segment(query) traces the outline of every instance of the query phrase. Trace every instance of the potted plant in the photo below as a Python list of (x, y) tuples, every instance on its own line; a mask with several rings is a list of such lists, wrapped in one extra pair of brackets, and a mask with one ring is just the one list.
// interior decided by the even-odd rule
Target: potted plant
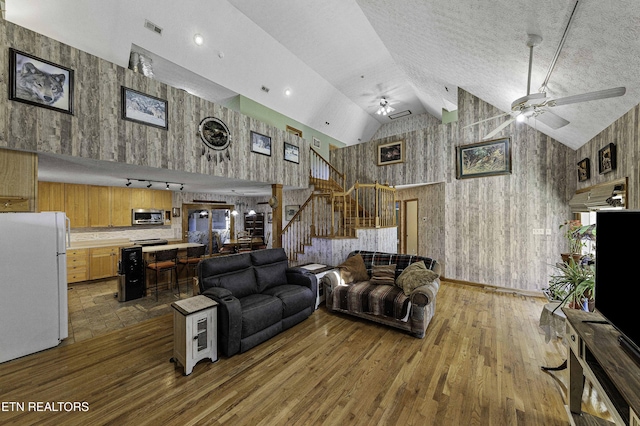
[(588, 264), (584, 265), (575, 261), (571, 257), (568, 262), (558, 263), (555, 267), (558, 273), (550, 277), (549, 286), (545, 291), (548, 296), (552, 295), (560, 302), (559, 307), (568, 303), (570, 307), (587, 310), (593, 310), (592, 306), (595, 295), (595, 269), (594, 265)]
[(564, 263), (567, 263), (570, 258), (573, 258), (575, 262), (579, 262), (581, 256), (581, 252), (583, 245), (583, 241), (574, 234), (575, 231), (581, 228), (581, 224), (580, 220), (568, 220), (561, 224), (558, 228), (562, 230), (564, 227), (564, 235), (567, 240), (569, 249), (569, 253), (561, 253), (561, 256)]

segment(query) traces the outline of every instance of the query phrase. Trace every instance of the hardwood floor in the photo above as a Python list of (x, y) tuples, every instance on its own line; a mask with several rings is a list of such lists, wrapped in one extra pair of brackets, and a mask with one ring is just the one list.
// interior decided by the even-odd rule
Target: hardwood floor
[[(243, 354), (213, 362), (199, 361), (190, 376), (182, 376), (182, 368), (170, 363), (173, 345), (172, 314), (165, 315), (93, 338), (0, 364), (0, 423), (53, 425), (70, 424), (154, 424), (212, 424), (255, 425), (307, 424), (510, 425), (565, 425), (569, 422), (564, 408), (567, 370), (549, 373), (540, 370), (541, 365), (560, 365), (566, 350), (559, 340), (547, 344), (537, 322), (545, 300), (444, 282), (438, 295), (436, 313), (424, 339), (416, 339), (400, 331), (352, 317), (329, 313), (322, 307), (302, 323)], [(75, 403), (79, 410), (66, 412)]]

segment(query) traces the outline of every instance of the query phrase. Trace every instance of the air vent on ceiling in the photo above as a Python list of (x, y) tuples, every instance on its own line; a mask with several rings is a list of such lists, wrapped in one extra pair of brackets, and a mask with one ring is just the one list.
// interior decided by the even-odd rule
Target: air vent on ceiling
[(261, 90), (267, 93), (269, 93), (270, 89), (268, 87), (264, 86), (263, 87), (262, 85)]
[(393, 114), (389, 114), (388, 117), (393, 120), (401, 117), (407, 116), (412, 114), (410, 110), (406, 110)]
[(145, 28), (146, 28), (160, 35), (162, 34), (163, 29), (155, 24), (148, 20), (145, 20)]

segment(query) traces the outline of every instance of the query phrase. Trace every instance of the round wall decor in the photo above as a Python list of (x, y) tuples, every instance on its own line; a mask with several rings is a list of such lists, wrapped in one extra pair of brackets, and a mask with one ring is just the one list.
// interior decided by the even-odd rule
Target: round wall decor
[(199, 129), (199, 135), (203, 143), (209, 148), (219, 151), (226, 149), (230, 145), (231, 138), (229, 130), (225, 123), (219, 119), (212, 117), (206, 117), (200, 122)]

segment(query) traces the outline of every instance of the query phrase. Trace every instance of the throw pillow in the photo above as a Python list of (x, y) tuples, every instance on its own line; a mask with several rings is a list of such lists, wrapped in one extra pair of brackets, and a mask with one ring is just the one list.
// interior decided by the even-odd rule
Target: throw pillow
[(423, 261), (413, 263), (406, 268), (405, 268), (396, 281), (396, 285), (402, 289), (407, 297), (416, 288), (433, 281), (440, 276), (439, 275), (426, 267)]
[(337, 267), (339, 268), (341, 277), (345, 284), (356, 282), (365, 281), (369, 280), (369, 276), (363, 259), (359, 253), (355, 255), (350, 257)]
[(393, 286), (395, 283), (395, 274), (396, 264), (389, 265), (372, 265), (372, 275), (370, 281), (371, 284), (382, 285), (388, 285)]

